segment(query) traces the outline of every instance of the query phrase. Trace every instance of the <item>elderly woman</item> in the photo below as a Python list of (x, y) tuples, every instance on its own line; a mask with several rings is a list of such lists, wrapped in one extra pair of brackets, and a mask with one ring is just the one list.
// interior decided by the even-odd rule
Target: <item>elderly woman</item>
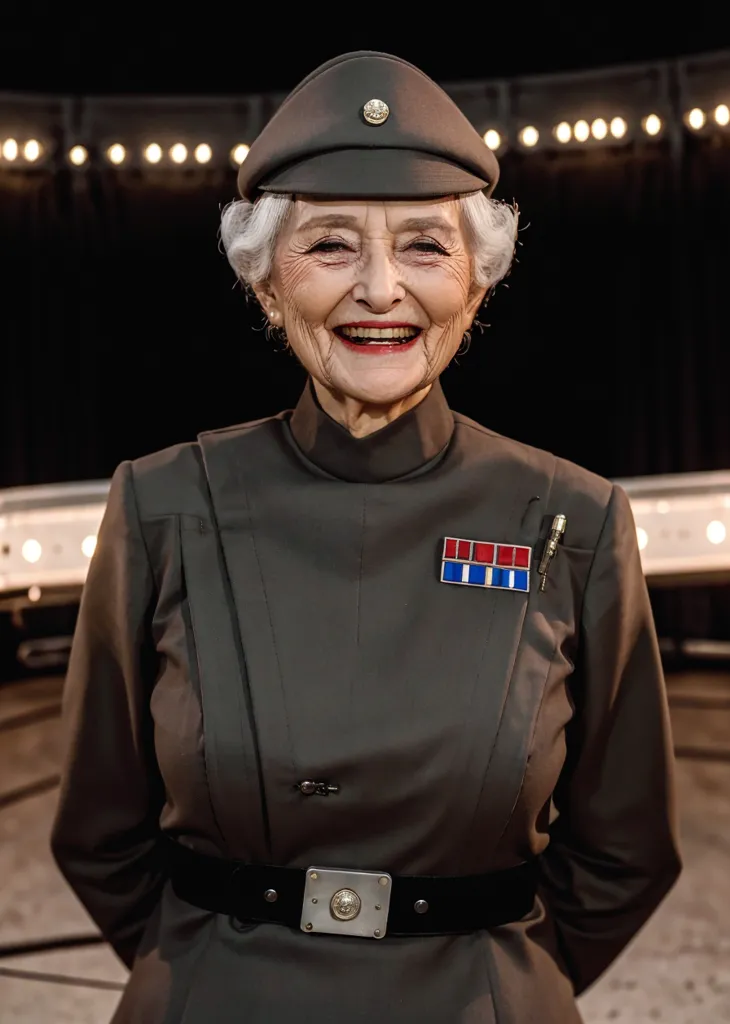
[(444, 92), (412, 65), (384, 53), (347, 54), (322, 66), (296, 88), (253, 145), (238, 179), (242, 198), (223, 212), (222, 236), (231, 262), (310, 375), (295, 411), (223, 430), (118, 467), (84, 594), (64, 700), (70, 742), (52, 843), (61, 870), (132, 974), (113, 1021), (134, 1024), (289, 1024), (293, 1021), (413, 1024), (566, 1024), (581, 1020), (574, 999), (604, 971), (657, 907), (681, 871), (674, 813), (672, 749), (660, 659), (629, 504), (621, 488), (558, 457), (501, 436), (449, 410), (439, 383), (486, 295), (509, 269), (517, 214), (489, 197), (498, 174), (495, 158)]

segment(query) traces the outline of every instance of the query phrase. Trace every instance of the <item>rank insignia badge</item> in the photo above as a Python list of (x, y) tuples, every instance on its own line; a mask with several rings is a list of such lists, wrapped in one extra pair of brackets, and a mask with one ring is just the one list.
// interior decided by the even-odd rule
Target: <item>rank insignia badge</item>
[(530, 547), (501, 543), (477, 541), (448, 537), (444, 541), (440, 578), (441, 582), (525, 592), (529, 591), (529, 575), (532, 551)]

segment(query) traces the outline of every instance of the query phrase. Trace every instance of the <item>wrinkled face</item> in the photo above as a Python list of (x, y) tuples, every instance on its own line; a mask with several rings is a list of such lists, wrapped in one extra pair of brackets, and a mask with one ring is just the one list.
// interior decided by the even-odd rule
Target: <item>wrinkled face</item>
[(257, 294), (276, 325), (284, 327), (291, 348), (314, 379), (335, 394), (373, 404), (393, 403), (431, 384), (451, 361), (483, 298), (486, 289), (473, 287), (471, 261), (457, 200), (399, 201), (297, 201), (277, 243), (271, 279)]

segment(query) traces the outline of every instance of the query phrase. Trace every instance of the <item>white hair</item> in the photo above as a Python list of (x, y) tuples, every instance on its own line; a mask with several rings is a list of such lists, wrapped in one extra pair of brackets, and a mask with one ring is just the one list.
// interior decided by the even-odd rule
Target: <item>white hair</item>
[[(255, 285), (265, 281), (270, 273), (278, 235), (291, 212), (294, 202), (292, 195), (265, 193), (253, 203), (246, 200), (235, 200), (223, 208), (221, 216), (221, 239), (231, 266), (245, 284)], [(508, 273), (513, 258), (516, 241), (518, 214), (516, 207), (488, 198), (481, 191), (458, 198), (464, 225), (474, 264), (474, 281), (480, 287), (492, 287)]]

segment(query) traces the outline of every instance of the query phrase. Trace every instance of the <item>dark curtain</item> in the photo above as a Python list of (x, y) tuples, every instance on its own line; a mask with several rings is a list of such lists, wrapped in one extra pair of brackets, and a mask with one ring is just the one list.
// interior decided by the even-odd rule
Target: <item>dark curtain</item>
[[(452, 406), (501, 433), (555, 452), (608, 477), (730, 468), (730, 348), (726, 340), (730, 144), (689, 135), (679, 158), (664, 144), (567, 152), (506, 153), (497, 195), (519, 204), (522, 226), (517, 264), (479, 318), (488, 325), (443, 377)], [(194, 436), (198, 431), (268, 415), (295, 403), (304, 378), (293, 357), (266, 337), (259, 314), (238, 287), (216, 240), (220, 207), (235, 196), (234, 172), (200, 171), (150, 174), (93, 169), (55, 173), (6, 170), (0, 174), (0, 242), (3, 270), (0, 486), (108, 477), (118, 462)], [(657, 612), (666, 618), (666, 630), (704, 636), (730, 631), (725, 588), (657, 596)]]

